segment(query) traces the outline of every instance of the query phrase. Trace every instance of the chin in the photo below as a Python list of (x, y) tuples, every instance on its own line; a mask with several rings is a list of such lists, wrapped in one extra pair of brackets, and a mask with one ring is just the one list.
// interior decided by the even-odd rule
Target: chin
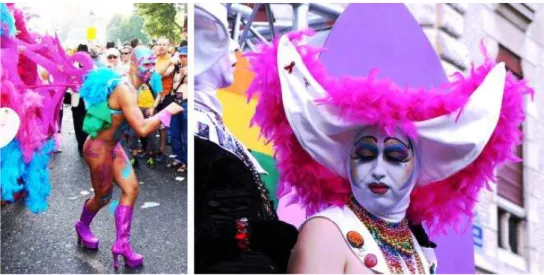
[(225, 75), (224, 74), (223, 79), (220, 84), (221, 87), (217, 87), (220, 88), (225, 88), (231, 86), (231, 84), (234, 82), (233, 75), (231, 74), (227, 75)]
[(232, 78), (227, 78), (225, 81), (225, 82), (228, 86), (232, 85), (232, 84), (234, 81), (234, 79)]

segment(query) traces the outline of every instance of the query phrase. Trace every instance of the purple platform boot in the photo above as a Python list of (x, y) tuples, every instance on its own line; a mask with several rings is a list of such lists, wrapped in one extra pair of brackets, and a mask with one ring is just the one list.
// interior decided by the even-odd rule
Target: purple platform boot
[(99, 240), (95, 237), (91, 231), (89, 226), (96, 214), (97, 213), (92, 213), (87, 209), (86, 205), (88, 201), (87, 199), (84, 205), (80, 219), (75, 225), (75, 229), (78, 237), (78, 244), (82, 244), (84, 248), (91, 249), (98, 249), (99, 244)]
[(131, 206), (128, 206), (119, 204), (116, 209), (115, 213), (116, 235), (116, 240), (112, 247), (112, 252), (114, 260), (114, 267), (118, 269), (118, 256), (123, 256), (125, 263), (125, 265), (131, 268), (135, 268), (141, 266), (143, 263), (143, 256), (139, 254), (132, 251), (130, 243), (130, 234), (133, 210)]

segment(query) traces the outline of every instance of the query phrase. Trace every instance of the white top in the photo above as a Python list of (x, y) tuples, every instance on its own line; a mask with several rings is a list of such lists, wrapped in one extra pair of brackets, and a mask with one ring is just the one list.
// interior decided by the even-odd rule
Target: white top
[[(370, 268), (372, 271), (379, 273), (390, 273), (385, 257), (381, 250), (369, 231), (366, 227), (349, 207), (345, 206), (346, 207), (331, 207), (310, 217), (307, 221), (313, 218), (318, 217), (326, 218), (334, 223), (338, 228), (346, 241), (346, 244), (359, 259), (363, 265), (365, 256), (372, 253), (377, 257), (377, 265)], [(433, 273), (436, 269), (437, 263), (434, 249), (430, 248), (421, 248), (414, 235), (411, 233), (414, 245), (414, 249), (419, 256), (421, 260), (426, 274), (431, 274), (430, 266), (433, 265)], [(351, 245), (347, 239), (347, 236), (350, 231), (354, 231), (358, 233), (362, 236), (364, 243), (361, 248), (357, 248)], [(406, 266), (403, 264), (404, 273), (410, 273)]]

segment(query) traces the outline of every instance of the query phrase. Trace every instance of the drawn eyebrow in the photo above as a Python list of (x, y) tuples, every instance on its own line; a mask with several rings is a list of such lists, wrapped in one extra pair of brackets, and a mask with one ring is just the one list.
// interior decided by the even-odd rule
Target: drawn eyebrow
[(387, 141), (392, 140), (393, 140), (397, 141), (402, 144), (408, 148), (412, 149), (410, 148), (412, 147), (408, 145), (403, 142), (397, 138), (391, 137), (386, 137), (384, 140), (384, 145)]
[(360, 138), (357, 142), (357, 143), (364, 139), (369, 138), (370, 138), (376, 143), (378, 143), (378, 141), (376, 137), (372, 136), (364, 136)]

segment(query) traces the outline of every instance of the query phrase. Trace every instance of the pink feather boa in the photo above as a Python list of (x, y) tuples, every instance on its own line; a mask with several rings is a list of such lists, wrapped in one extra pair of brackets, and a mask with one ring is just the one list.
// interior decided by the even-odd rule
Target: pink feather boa
[[(389, 133), (398, 127), (417, 143), (414, 121), (422, 121), (453, 112), (464, 106), (470, 96), (481, 83), (496, 63), (487, 55), (482, 44), (482, 50), (486, 58), (483, 64), (477, 67), (472, 66), (470, 74), (466, 77), (456, 73), (453, 81), (435, 90), (401, 88), (389, 80), (376, 77), (376, 71), (371, 72), (368, 77), (330, 77), (317, 58), (320, 49), (298, 43), (303, 36), (312, 34), (311, 30), (287, 34), (296, 46), (310, 72), (328, 93), (327, 97), (317, 101), (323, 104), (332, 104), (340, 107), (345, 119), (360, 122), (365, 125), (374, 124), (381, 126)], [(277, 67), (277, 53), (279, 38), (270, 45), (262, 45), (258, 52), (247, 54), (253, 72), (255, 77), (248, 91), (248, 98), (258, 95), (259, 101), (251, 124), (261, 127), (261, 135), (274, 144), (275, 157), (280, 175), (280, 184), (277, 196), (284, 196), (294, 188), (298, 192), (291, 202), (298, 202), (305, 206), (308, 216), (332, 205), (341, 206), (345, 204), (351, 191), (349, 182), (335, 174), (311, 158), (298, 142), (287, 120), (282, 103), (281, 87)], [(454, 226), (458, 228), (458, 222), (463, 215), (471, 217), (479, 190), (485, 185), (489, 188), (488, 181), (496, 182), (493, 174), (497, 166), (507, 161), (520, 161), (513, 153), (512, 148), (522, 142), (522, 134), (519, 128), (524, 119), (523, 102), (523, 95), (528, 94), (534, 95), (534, 91), (523, 81), (518, 81), (511, 73), (507, 73), (500, 119), (495, 130), (480, 156), (471, 164), (456, 174), (444, 180), (421, 187), (416, 187), (411, 195), (411, 201), (408, 211), (408, 218), (415, 223), (422, 222), (432, 229), (432, 233), (443, 232), (447, 227)]]

